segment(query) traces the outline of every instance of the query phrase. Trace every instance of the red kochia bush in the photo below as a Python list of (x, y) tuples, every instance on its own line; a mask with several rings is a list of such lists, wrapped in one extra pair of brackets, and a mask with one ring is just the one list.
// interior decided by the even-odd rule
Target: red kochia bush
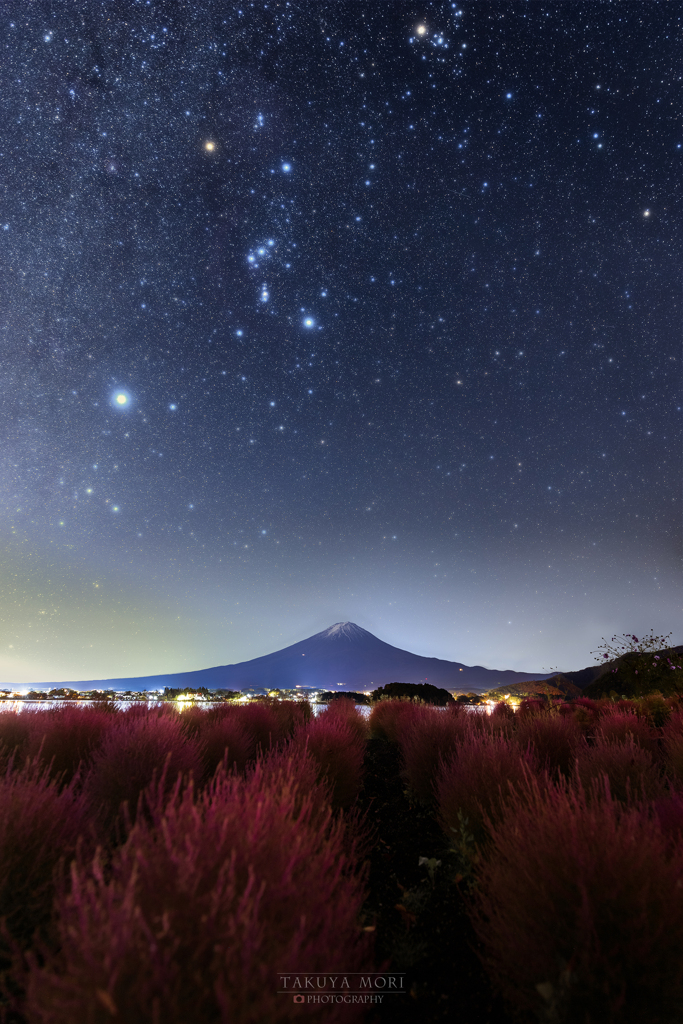
[(598, 703), (590, 698), (580, 697), (560, 706), (560, 714), (573, 716), (584, 732), (592, 732), (602, 713), (602, 709)]
[(683, 714), (679, 711), (674, 711), (662, 731), (662, 753), (666, 774), (679, 785), (683, 782)]
[(561, 772), (568, 775), (573, 769), (575, 753), (582, 738), (581, 728), (573, 717), (562, 716), (554, 713), (528, 716), (518, 721), (516, 733), (519, 744), (524, 750), (530, 743), (541, 766), (552, 773)]
[(25, 711), (21, 712), (2, 710), (0, 714), (0, 765), (4, 771), (11, 757), (15, 768), (23, 763), (30, 734), (32, 721), (40, 712)]
[[(291, 993), (295, 973), (374, 970), (370, 940), (357, 924), (363, 900), (362, 879), (353, 873), (345, 845), (343, 821), (333, 818), (318, 789), (302, 790), (313, 777), (305, 768), (306, 755), (299, 752), (286, 770), (281, 753), (276, 771), (260, 763), (246, 780), (220, 773), (199, 798), (189, 788), (177, 793), (164, 810), (154, 809), (151, 822), (138, 822), (106, 871), (97, 857), (91, 865), (72, 867), (72, 890), (60, 898), (57, 907), (61, 946), (42, 963), (32, 958), (24, 1016), (34, 1024), (95, 1024), (114, 1019), (130, 1024), (212, 1024), (218, 1021), (258, 1024), (300, 1020), (301, 1012), (291, 995), (277, 995), (288, 975)], [(305, 1005), (305, 1019), (321, 1023), (359, 1020), (366, 1011), (361, 1005)]]
[(539, 715), (543, 713), (547, 710), (548, 706), (545, 701), (535, 697), (529, 697), (521, 700), (516, 713), (518, 719)]
[(422, 713), (415, 717), (413, 721), (405, 724), (398, 737), (404, 763), (403, 775), (411, 789), (421, 801), (429, 802), (434, 799), (434, 790), (439, 770), (440, 761), (448, 756), (464, 738), (472, 734), (474, 730), (467, 717), (454, 715), (430, 707), (421, 709)]
[(205, 768), (205, 778), (212, 776), (218, 766), (225, 761), (226, 768), (230, 769), (234, 767), (239, 771), (243, 771), (249, 761), (256, 756), (256, 740), (253, 733), (235, 716), (224, 716), (205, 723), (198, 739), (201, 753)]
[[(50, 917), (54, 887), (54, 872), (62, 859), (65, 872), (76, 850), (79, 835), (88, 836), (86, 813), (84, 803), (70, 785), (60, 790), (55, 781), (50, 779), (44, 766), (30, 763), (20, 770), (8, 770), (0, 779), (0, 919), (4, 919), (11, 939), (23, 947), (29, 946), (35, 928), (45, 929)], [(0, 946), (6, 956), (7, 950), (4, 938)]]
[(30, 714), (29, 738), (26, 748), (27, 757), (39, 758), (49, 766), (50, 773), (55, 777), (71, 779), (82, 762), (85, 767), (107, 731), (111, 728), (113, 721), (110, 713), (87, 707), (69, 705)]
[(252, 733), (258, 746), (264, 752), (287, 737), (288, 733), (287, 727), (283, 718), (279, 717), (272, 705), (255, 701), (238, 706), (233, 711), (234, 717)]
[(331, 803), (334, 808), (349, 807), (356, 797), (361, 783), (365, 748), (365, 742), (342, 717), (324, 711), (307, 726), (298, 731), (295, 735), (294, 745), (305, 747), (318, 767), (318, 778), (329, 785)]
[(148, 711), (143, 715), (127, 713), (114, 721), (92, 759), (92, 764), (83, 784), (84, 792), (97, 818), (106, 829), (113, 828), (125, 801), (131, 820), (135, 819), (140, 794), (155, 778), (166, 793), (171, 789), (180, 773), (187, 774), (192, 773), (195, 779), (202, 775), (203, 767), (198, 743), (184, 734), (178, 715)]
[(446, 834), (451, 838), (460, 828), (460, 817), (467, 819), (468, 829), (476, 842), (486, 840), (485, 816), (497, 820), (509, 798), (511, 786), (527, 788), (530, 776), (538, 769), (532, 752), (522, 750), (516, 742), (501, 736), (471, 732), (441, 764), (435, 788), (440, 820)]
[(338, 697), (330, 702), (322, 714), (341, 720), (352, 730), (354, 734), (364, 741), (368, 739), (370, 734), (368, 719), (356, 706), (352, 698)]
[(605, 740), (600, 734), (592, 746), (583, 745), (578, 751), (575, 774), (586, 788), (591, 782), (607, 776), (612, 796), (619, 801), (626, 802), (641, 800), (652, 800), (663, 796), (665, 791), (664, 782), (651, 754), (636, 744), (631, 735), (623, 742)]
[(535, 1012), (541, 1021), (575, 1021), (581, 1024), (661, 1024), (679, 1019), (683, 996), (683, 891), (679, 880), (683, 871), (683, 851), (679, 845), (671, 854), (655, 818), (635, 808), (626, 809), (605, 792), (588, 800), (584, 791), (562, 784), (512, 797), (505, 818), (491, 825), (491, 843), (477, 869), (478, 888), (471, 917), (485, 950), (485, 962), (497, 986), (516, 1008)]
[(602, 715), (597, 724), (596, 737), (601, 737), (608, 741), (614, 740), (622, 741), (631, 736), (636, 744), (653, 754), (657, 746), (655, 735), (646, 718), (637, 716), (633, 711), (620, 710)]
[(297, 728), (310, 722), (313, 714), (311, 706), (307, 701), (285, 700), (274, 699), (270, 705), (278, 723), (281, 737), (291, 737)]
[(396, 743), (400, 734), (406, 727), (408, 723), (420, 715), (421, 706), (408, 701), (396, 699), (382, 699), (373, 706), (368, 720), (371, 736), (388, 740)]

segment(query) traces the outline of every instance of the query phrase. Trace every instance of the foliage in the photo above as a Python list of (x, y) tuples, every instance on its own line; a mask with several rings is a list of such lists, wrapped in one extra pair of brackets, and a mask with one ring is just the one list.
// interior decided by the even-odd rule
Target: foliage
[(546, 1024), (577, 1022), (584, 1024), (668, 1024), (679, 1019), (683, 998), (683, 890), (679, 882), (683, 868), (683, 848), (671, 849), (658, 823), (646, 809), (625, 808), (605, 790), (588, 799), (585, 791), (564, 784), (532, 789), (531, 796), (513, 794), (505, 817), (491, 824), (491, 843), (477, 868), (478, 884), (472, 916), (479, 937), (485, 948), (485, 961), (498, 986), (515, 1009), (534, 1012)]
[(407, 700), (385, 698), (377, 702), (372, 709), (368, 721), (369, 728), (372, 736), (388, 740), (396, 743), (401, 732), (412, 719), (419, 713), (418, 706)]
[[(257, 767), (246, 780), (220, 773), (199, 797), (191, 787), (176, 791), (167, 807), (152, 804), (150, 822), (140, 819), (106, 871), (100, 857), (72, 867), (72, 888), (58, 900), (58, 925), (61, 941), (57, 950), (31, 957), (24, 1011), (33, 1024), (94, 1024), (115, 1018), (131, 1024), (233, 1021), (242, 1024), (280, 1024), (300, 1017), (291, 997), (277, 994), (279, 975), (300, 972), (356, 971), (373, 969), (371, 937), (357, 925), (364, 889), (344, 849), (343, 822), (334, 819), (317, 791), (304, 793), (299, 782), (301, 763), (295, 760), (269, 775), (266, 764)], [(306, 1019), (322, 1023), (360, 1019), (364, 1007), (331, 1005), (306, 1006)]]
[(411, 791), (422, 801), (426, 803), (432, 802), (435, 798), (434, 787), (438, 774), (440, 761), (451, 753), (471, 730), (468, 720), (464, 717), (424, 707), (412, 719), (400, 732), (399, 741), (404, 763), (403, 775)]
[(110, 714), (88, 706), (64, 706), (36, 712), (27, 717), (29, 731), (26, 753), (28, 757), (41, 760), (49, 767), (49, 771), (55, 778), (72, 779), (80, 765), (87, 765), (111, 724)]
[(0, 779), (0, 916), (6, 928), (1, 945), (5, 958), (10, 951), (7, 945), (8, 941), (27, 948), (37, 928), (44, 934), (49, 921), (55, 886), (55, 872), (61, 864), (63, 870), (68, 869), (68, 863), (75, 853), (80, 837), (89, 836), (87, 813), (84, 803), (71, 784), (61, 789), (49, 775), (45, 766), (30, 762), (18, 770), (8, 769)]
[(304, 746), (318, 767), (318, 778), (330, 786), (330, 800), (335, 809), (349, 807), (356, 798), (361, 783), (365, 748), (365, 741), (353, 724), (341, 715), (325, 711), (294, 735), (296, 744)]
[(469, 731), (455, 750), (442, 760), (435, 786), (440, 823), (449, 837), (459, 828), (463, 817), (467, 819), (468, 828), (476, 843), (484, 843), (488, 837), (487, 821), (495, 821), (502, 813), (512, 789), (528, 787), (530, 778), (538, 771), (537, 761), (531, 751), (523, 751), (515, 740), (498, 735)]
[(591, 782), (607, 779), (610, 791), (614, 799), (627, 804), (644, 800), (651, 800), (663, 796), (665, 790), (664, 782), (651, 754), (636, 743), (631, 733), (622, 741), (610, 740), (598, 734), (592, 746), (586, 746), (580, 751), (576, 764), (576, 776), (585, 787), (589, 787)]
[(657, 748), (657, 738), (646, 718), (638, 717), (633, 709), (627, 710), (616, 710), (601, 717), (597, 726), (595, 736), (606, 741), (626, 741), (630, 736), (638, 746), (654, 754)]
[(398, 682), (393, 682), (376, 689), (371, 693), (374, 701), (384, 698), (399, 698), (406, 697), (411, 699), (416, 698), (425, 703), (440, 706), (445, 706), (455, 702), (449, 691), (428, 683), (415, 684)]
[(640, 697), (657, 690), (664, 695), (683, 693), (683, 656), (667, 643), (671, 634), (657, 637), (651, 629), (649, 634), (640, 639), (634, 635), (625, 634), (612, 637), (610, 642), (603, 641), (595, 654), (600, 663), (616, 661), (611, 670), (598, 677), (584, 692), (591, 696), (614, 691), (627, 697)]
[(516, 734), (519, 745), (523, 750), (530, 744), (541, 767), (553, 774), (560, 773), (566, 775), (571, 774), (576, 754), (582, 735), (580, 726), (574, 717), (562, 716), (555, 712), (550, 714), (528, 715), (517, 722)]
[(164, 792), (170, 791), (180, 773), (198, 778), (203, 768), (199, 744), (184, 734), (177, 712), (150, 711), (145, 708), (133, 708), (115, 720), (92, 759), (92, 765), (84, 781), (84, 792), (92, 808), (93, 814), (105, 829), (112, 830), (121, 814), (135, 820), (138, 808), (138, 802), (144, 789), (156, 780)]

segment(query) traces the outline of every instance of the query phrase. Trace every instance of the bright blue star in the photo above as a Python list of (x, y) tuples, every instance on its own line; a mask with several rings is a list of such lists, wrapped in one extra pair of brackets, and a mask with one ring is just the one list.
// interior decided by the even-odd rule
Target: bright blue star
[(281, 167), (282, 171), (285, 173), (289, 173), (291, 170), (291, 165), (288, 163), (283, 163)]
[(118, 389), (113, 394), (111, 398), (111, 404), (117, 409), (121, 410), (129, 408), (132, 402), (132, 397), (126, 390)]
[(315, 320), (311, 317), (306, 317), (303, 322), (304, 327), (309, 329), (315, 326)]

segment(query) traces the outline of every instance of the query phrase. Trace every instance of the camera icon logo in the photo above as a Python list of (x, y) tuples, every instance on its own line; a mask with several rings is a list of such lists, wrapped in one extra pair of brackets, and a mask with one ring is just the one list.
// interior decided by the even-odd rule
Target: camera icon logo
[(298, 995), (294, 995), (293, 1000), (294, 1003), (304, 1003), (305, 1000), (303, 995), (301, 994), (296, 994)]

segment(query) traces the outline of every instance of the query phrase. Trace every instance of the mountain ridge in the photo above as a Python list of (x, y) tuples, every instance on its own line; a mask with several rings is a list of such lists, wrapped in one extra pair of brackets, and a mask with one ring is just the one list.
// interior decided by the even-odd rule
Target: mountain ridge
[[(517, 682), (544, 679), (555, 673), (527, 673), (510, 670), (496, 670), (417, 655), (386, 643), (353, 622), (338, 622), (306, 639), (274, 652), (244, 662), (185, 672), (62, 683), (58, 686), (78, 689), (155, 690), (167, 687), (241, 690), (266, 688), (293, 689), (297, 687), (344, 691), (360, 691), (374, 689), (391, 682), (431, 683), (442, 688), (478, 692)], [(53, 685), (36, 683), (31, 686)]]

